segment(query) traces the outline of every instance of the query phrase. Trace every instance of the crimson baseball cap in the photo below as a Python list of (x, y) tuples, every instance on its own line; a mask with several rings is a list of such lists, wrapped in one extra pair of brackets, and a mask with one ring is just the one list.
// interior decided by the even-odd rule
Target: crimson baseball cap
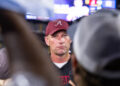
[(79, 64), (88, 72), (92, 74), (107, 78), (120, 78), (120, 14), (119, 10), (111, 9), (102, 9), (91, 15), (87, 17), (86, 17), (80, 21), (77, 27), (73, 41), (73, 46), (76, 58)]
[(49, 22), (46, 28), (45, 36), (46, 35), (47, 36), (48, 35), (52, 35), (56, 32), (61, 30), (65, 30), (66, 31), (67, 30), (69, 26), (67, 22), (68, 21), (66, 21), (62, 19), (56, 19), (58, 20), (51, 21)]

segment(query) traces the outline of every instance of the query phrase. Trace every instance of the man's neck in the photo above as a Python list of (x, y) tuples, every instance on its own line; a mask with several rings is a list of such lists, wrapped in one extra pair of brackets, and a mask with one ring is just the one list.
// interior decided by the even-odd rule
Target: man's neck
[(70, 58), (70, 54), (68, 52), (68, 54), (60, 56), (59, 55), (51, 54), (51, 60), (56, 63), (60, 63), (67, 62)]

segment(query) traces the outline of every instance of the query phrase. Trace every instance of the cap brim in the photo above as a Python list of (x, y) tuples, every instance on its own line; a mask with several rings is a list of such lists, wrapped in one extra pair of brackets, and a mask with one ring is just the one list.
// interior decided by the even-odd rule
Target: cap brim
[(49, 35), (52, 35), (56, 33), (56, 32), (63, 31), (68, 31), (65, 29), (57, 29), (53, 30), (50, 34), (49, 32)]

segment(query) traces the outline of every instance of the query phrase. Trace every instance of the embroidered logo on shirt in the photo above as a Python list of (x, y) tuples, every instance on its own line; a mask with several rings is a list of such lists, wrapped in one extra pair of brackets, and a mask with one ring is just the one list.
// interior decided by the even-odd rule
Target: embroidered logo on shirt
[(63, 85), (69, 84), (68, 83), (70, 79), (70, 76), (68, 75), (64, 75), (66, 76), (60, 76), (60, 78), (62, 82)]

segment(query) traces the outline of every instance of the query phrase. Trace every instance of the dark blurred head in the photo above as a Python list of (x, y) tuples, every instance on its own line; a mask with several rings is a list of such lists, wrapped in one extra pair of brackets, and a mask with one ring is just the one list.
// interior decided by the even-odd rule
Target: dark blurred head
[[(101, 9), (103, 10), (100, 10), (95, 13), (94, 14), (84, 18), (81, 22), (79, 22), (74, 38), (73, 42), (73, 46), (76, 59), (73, 60), (73, 64), (75, 68), (73, 68), (74, 74), (78, 77), (74, 77), (77, 78), (76, 81), (79, 85), (82, 84), (82, 86), (114, 86), (117, 84), (119, 84), (120, 78), (120, 26), (119, 21), (120, 23), (120, 18), (119, 11), (115, 10), (105, 9)], [(80, 82), (80, 84), (78, 80), (82, 81)]]

